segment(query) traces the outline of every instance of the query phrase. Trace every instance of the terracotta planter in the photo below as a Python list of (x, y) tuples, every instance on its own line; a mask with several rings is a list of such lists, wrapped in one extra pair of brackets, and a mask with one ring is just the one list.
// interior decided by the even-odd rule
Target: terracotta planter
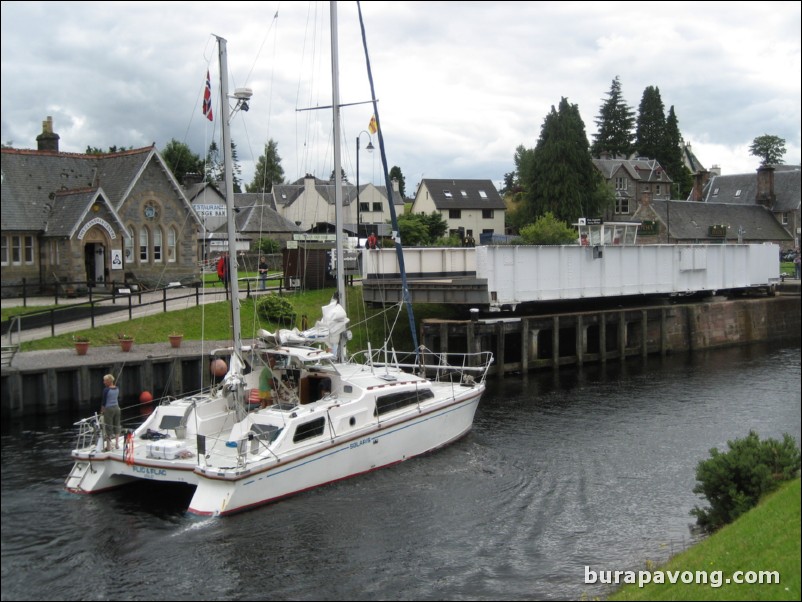
[(120, 347), (121, 345), (121, 350), (124, 352), (130, 352), (131, 349), (133, 345), (134, 341), (133, 339), (119, 339)]
[(75, 342), (74, 344), (76, 351), (77, 355), (86, 355), (88, 350), (89, 344), (89, 342)]
[(183, 337), (183, 335), (169, 335), (169, 341), (172, 348), (180, 348)]

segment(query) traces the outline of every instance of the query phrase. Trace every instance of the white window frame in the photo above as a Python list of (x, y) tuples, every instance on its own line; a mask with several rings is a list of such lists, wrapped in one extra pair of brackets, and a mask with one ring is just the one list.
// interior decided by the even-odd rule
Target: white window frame
[(175, 228), (171, 226), (168, 231), (168, 262), (173, 263), (177, 261), (177, 232)]
[(163, 233), (160, 227), (154, 227), (153, 232), (153, 263), (163, 263)]
[(149, 263), (149, 247), (150, 241), (149, 232), (146, 227), (141, 227), (139, 234), (139, 263)]

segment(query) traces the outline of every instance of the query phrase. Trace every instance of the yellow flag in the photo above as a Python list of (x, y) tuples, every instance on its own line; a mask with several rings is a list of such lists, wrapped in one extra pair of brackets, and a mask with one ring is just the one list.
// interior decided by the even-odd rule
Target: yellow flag
[(375, 115), (373, 115), (370, 120), (368, 128), (370, 133), (372, 134), (376, 133), (378, 128)]

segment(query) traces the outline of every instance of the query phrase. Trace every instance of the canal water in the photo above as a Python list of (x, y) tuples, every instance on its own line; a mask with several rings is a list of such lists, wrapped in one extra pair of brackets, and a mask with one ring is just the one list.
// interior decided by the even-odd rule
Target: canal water
[(198, 518), (183, 512), (190, 497), (187, 489), (156, 490), (143, 484), (95, 496), (76, 496), (63, 491), (74, 434), (70, 418), (2, 424), (2, 600), (214, 600), (530, 600), (592, 599), (609, 593), (604, 586), (583, 583), (586, 565), (593, 570), (638, 570), (648, 561), (660, 562), (693, 543), (691, 508), (705, 503), (693, 494), (695, 466), (715, 447), (725, 450), (727, 441), (755, 431), (763, 438), (790, 434), (800, 442), (800, 346), (755, 346), (533, 374), (492, 381), (478, 411), (473, 431), (464, 439), (436, 453), (232, 517)]

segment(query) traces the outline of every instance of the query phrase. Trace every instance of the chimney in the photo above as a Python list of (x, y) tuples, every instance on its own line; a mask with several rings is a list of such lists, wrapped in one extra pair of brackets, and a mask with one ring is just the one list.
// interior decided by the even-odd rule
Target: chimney
[(42, 122), (42, 133), (36, 138), (38, 145), (38, 151), (59, 152), (59, 135), (53, 132), (53, 121), (52, 116), (48, 116), (46, 120)]
[(641, 194), (641, 196), (640, 203), (642, 207), (649, 207), (651, 202), (651, 192), (644, 190), (643, 190)]
[(761, 165), (757, 170), (757, 189), (756, 200), (757, 204), (764, 206), (771, 210), (775, 202), (776, 198), (774, 190), (774, 168), (768, 165)]
[(704, 188), (707, 184), (710, 178), (711, 173), (705, 170), (701, 170), (694, 175), (694, 184), (692, 192), (692, 200), (696, 202), (701, 202), (704, 198)]
[(306, 174), (304, 180), (304, 187), (305, 193), (311, 193), (315, 191), (315, 176), (310, 174)]

